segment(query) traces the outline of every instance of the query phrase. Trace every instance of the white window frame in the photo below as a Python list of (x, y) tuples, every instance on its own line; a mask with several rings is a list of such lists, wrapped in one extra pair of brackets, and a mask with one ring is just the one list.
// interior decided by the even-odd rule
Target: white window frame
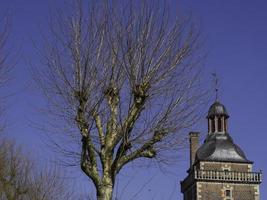
[[(224, 200), (234, 200), (233, 195), (233, 188), (231, 187), (225, 187), (224, 190)], [(226, 191), (230, 191), (230, 196), (226, 196)]]

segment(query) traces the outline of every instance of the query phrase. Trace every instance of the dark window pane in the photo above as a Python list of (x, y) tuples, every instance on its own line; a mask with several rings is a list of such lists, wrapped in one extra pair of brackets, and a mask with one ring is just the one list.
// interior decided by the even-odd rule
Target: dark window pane
[(225, 196), (227, 197), (231, 197), (231, 190), (225, 190)]

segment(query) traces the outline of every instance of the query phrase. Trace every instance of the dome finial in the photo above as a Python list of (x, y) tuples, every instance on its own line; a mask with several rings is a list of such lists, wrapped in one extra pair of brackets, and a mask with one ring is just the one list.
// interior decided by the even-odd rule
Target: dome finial
[(216, 73), (212, 73), (212, 75), (214, 79), (215, 93), (215, 100), (217, 103), (218, 99), (218, 93), (219, 87), (218, 89), (219, 85), (219, 81)]

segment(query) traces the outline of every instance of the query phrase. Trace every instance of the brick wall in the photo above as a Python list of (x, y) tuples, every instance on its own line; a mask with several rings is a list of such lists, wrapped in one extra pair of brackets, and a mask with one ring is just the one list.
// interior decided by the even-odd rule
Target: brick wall
[[(198, 199), (196, 200), (223, 200), (226, 198), (225, 194), (225, 190), (228, 189), (232, 191), (232, 199), (235, 200), (259, 200), (258, 187), (258, 185), (250, 184), (234, 184), (224, 183), (204, 182), (198, 182), (197, 185), (198, 185), (198, 189), (197, 193), (198, 195)], [(185, 200), (189, 200), (191, 199), (187, 199)]]
[(252, 170), (252, 165), (250, 164), (237, 163), (233, 163), (215, 162), (200, 162), (198, 169), (205, 170), (219, 170), (229, 169), (229, 171), (247, 172), (251, 172)]

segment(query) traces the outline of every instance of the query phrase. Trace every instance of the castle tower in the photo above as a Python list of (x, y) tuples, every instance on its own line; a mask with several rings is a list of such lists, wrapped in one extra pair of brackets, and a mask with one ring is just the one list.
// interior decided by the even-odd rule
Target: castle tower
[(199, 148), (198, 146), (199, 140), (197, 132), (192, 132), (189, 134), (190, 142), (190, 166), (187, 177), (181, 182), (181, 190), (185, 200), (259, 200), (260, 198), (259, 186), (262, 180), (262, 172), (252, 172), (253, 162), (247, 159), (243, 151), (236, 145), (228, 132), (228, 120), (229, 116), (225, 107), (217, 99), (209, 109), (207, 117), (208, 123), (208, 133), (204, 142)]

